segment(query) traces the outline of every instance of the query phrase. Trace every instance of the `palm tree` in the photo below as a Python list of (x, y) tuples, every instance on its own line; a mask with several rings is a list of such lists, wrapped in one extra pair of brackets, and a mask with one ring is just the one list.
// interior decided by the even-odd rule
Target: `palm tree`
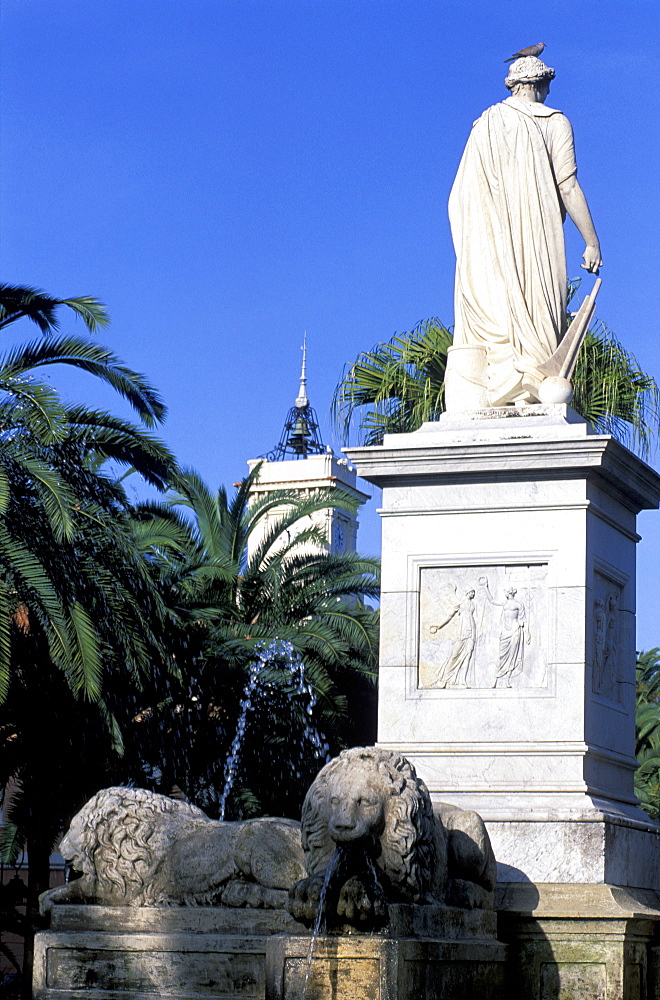
[[(143, 424), (150, 428), (163, 419), (166, 410), (154, 389), (137, 373), (125, 367), (111, 352), (86, 338), (58, 336), (56, 306), (65, 305), (81, 317), (91, 332), (109, 322), (103, 306), (92, 298), (57, 300), (33, 289), (2, 285), (0, 289), (0, 326), (4, 328), (23, 316), (38, 324), (45, 338), (12, 349), (0, 358), (0, 701), (7, 697), (11, 658), (12, 616), (17, 606), (29, 606), (44, 631), (52, 661), (61, 668), (72, 690), (94, 700), (100, 693), (99, 647), (83, 603), (77, 598), (66, 599), (61, 546), (71, 547), (91, 525), (96, 523), (103, 496), (110, 501), (110, 480), (99, 471), (100, 463), (108, 459), (138, 470), (146, 480), (163, 490), (175, 471), (175, 461), (166, 448), (141, 428), (103, 412), (63, 404), (51, 386), (35, 379), (34, 372), (56, 362), (87, 371), (109, 384), (133, 406)], [(115, 490), (106, 524), (108, 531), (119, 495)], [(45, 561), (57, 551), (59, 560), (49, 573)]]
[(395, 334), (389, 342), (376, 344), (370, 351), (361, 352), (356, 360), (345, 372), (335, 391), (331, 411), (347, 442), (357, 418), (357, 434), (362, 443), (369, 445), (382, 443), (384, 433), (398, 433), (416, 430), (423, 422), (436, 419), (444, 409), (444, 381), (448, 349), (452, 343), (452, 334), (436, 317), (420, 322), (411, 332)]
[[(133, 534), (129, 503), (124, 488), (107, 464), (135, 470), (161, 490), (176, 476), (175, 458), (147, 430), (164, 419), (165, 407), (145, 378), (125, 367), (110, 351), (85, 338), (60, 335), (57, 331), (57, 307), (67, 307), (82, 318), (90, 333), (107, 324), (107, 313), (93, 298), (56, 300), (32, 289), (1, 287), (0, 292), (0, 327), (25, 317), (38, 325), (44, 338), (13, 348), (0, 358), (0, 742), (0, 799), (5, 817), (0, 847), (5, 861), (11, 862), (26, 845), (28, 852), (28, 926), (37, 926), (36, 896), (48, 885), (48, 856), (65, 820), (97, 786), (122, 751), (121, 714), (134, 691), (145, 684), (155, 665), (172, 666), (165, 641), (169, 616)], [(108, 383), (134, 407), (142, 428), (105, 412), (64, 404), (50, 385), (35, 378), (35, 372), (56, 362), (79, 368)], [(29, 993), (30, 948), (27, 943), (26, 989)]]
[[(297, 533), (301, 520), (333, 504), (349, 508), (351, 501), (329, 492), (304, 501), (295, 491), (282, 491), (253, 502), (250, 490), (258, 474), (257, 468), (242, 482), (231, 500), (223, 488), (213, 494), (195, 473), (185, 473), (167, 504), (144, 505), (136, 527), (151, 558), (164, 598), (186, 625), (180, 632), (175, 654), (185, 682), (169, 699), (161, 695), (160, 710), (150, 704), (134, 728), (133, 746), (156, 746), (157, 778), (166, 786), (176, 783), (209, 812), (217, 811), (226, 760), (235, 731), (241, 697), (253, 663), (265, 659), (251, 716), (260, 739), (247, 740), (241, 758), (241, 780), (230, 801), (231, 813), (274, 812), (296, 814), (307, 779), (320, 765), (308, 746), (299, 750), (295, 745), (309, 721), (327, 734), (335, 748), (352, 738), (348, 707), (367, 713), (372, 709), (375, 673), (377, 615), (356, 599), (378, 595), (378, 563), (355, 554), (331, 555), (321, 549), (319, 530), (312, 525)], [(309, 695), (300, 696), (300, 661), (317, 700), (311, 720), (307, 714)], [(372, 734), (368, 718), (351, 721), (368, 739)], [(264, 529), (264, 520), (275, 510), (280, 517)], [(158, 733), (168, 729), (169, 753)]]
[(660, 820), (660, 648), (655, 648), (638, 654), (637, 665), (636, 708), (636, 755), (639, 767), (635, 775), (635, 792), (639, 799), (642, 807), (652, 819)]
[(656, 379), (643, 371), (635, 357), (621, 345), (603, 321), (597, 320), (588, 333), (579, 356), (574, 377), (574, 395), (571, 406), (600, 433), (610, 434), (628, 446), (638, 449), (644, 457), (651, 453), (660, 428), (660, 391)]
[[(436, 318), (420, 322), (410, 333), (397, 334), (389, 341), (360, 354), (354, 363), (348, 367), (335, 391), (332, 406), (334, 419), (347, 441), (355, 423), (359, 439), (366, 444), (382, 443), (383, 434), (416, 430), (423, 422), (437, 419), (444, 409), (444, 380), (448, 346), (452, 344), (452, 333)], [(647, 455), (660, 428), (660, 389), (654, 378), (643, 371), (633, 355), (624, 349), (604, 323), (597, 321), (587, 333), (573, 377), (575, 392), (571, 406), (601, 433), (612, 434), (624, 443), (637, 447)], [(569, 302), (579, 286), (579, 279), (569, 284)]]

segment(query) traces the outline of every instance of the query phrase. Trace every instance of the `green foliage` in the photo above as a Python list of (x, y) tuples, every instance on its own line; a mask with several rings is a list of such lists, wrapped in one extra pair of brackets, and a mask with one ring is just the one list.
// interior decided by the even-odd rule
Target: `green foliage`
[(83, 321), (88, 330), (93, 333), (100, 327), (108, 327), (110, 320), (104, 306), (95, 298), (87, 296), (65, 299), (56, 299), (37, 289), (27, 286), (13, 286), (6, 284), (0, 284), (0, 330), (21, 318), (27, 318), (36, 324), (44, 334), (49, 335), (59, 330), (58, 310), (60, 306), (65, 306)]
[(653, 820), (660, 821), (660, 647), (638, 654), (636, 673), (636, 754), (639, 766), (635, 776), (635, 792), (640, 800), (642, 807)]
[(125, 367), (110, 351), (85, 338), (58, 335), (58, 307), (71, 309), (92, 332), (109, 321), (103, 307), (93, 298), (57, 300), (33, 289), (0, 286), (0, 328), (24, 317), (34, 322), (46, 337), (11, 349), (0, 357), (0, 795), (4, 813), (3, 856), (8, 862), (28, 843), (31, 873), (47, 859), (54, 840), (79, 799), (98, 788), (99, 768), (123, 751), (117, 713), (122, 693), (144, 684), (156, 663), (166, 670), (172, 666), (165, 642), (168, 613), (133, 534), (129, 500), (107, 463), (134, 470), (161, 490), (171, 483), (177, 468), (173, 457), (165, 447), (142, 428), (107, 413), (64, 404), (53, 387), (34, 378), (35, 370), (57, 363), (79, 368), (108, 383), (132, 405), (144, 426), (152, 427), (166, 412), (156, 392), (142, 376)]
[(23, 406), (29, 405), (38, 406), (39, 398), (33, 403), (32, 399), (36, 392), (44, 393), (45, 405), (54, 409), (57, 417), (57, 396), (48, 385), (40, 384), (34, 385), (32, 372), (47, 365), (62, 364), (88, 372), (108, 384), (131, 405), (146, 426), (152, 427), (164, 419), (166, 410), (156, 391), (151, 387), (143, 376), (125, 367), (113, 353), (92, 341), (83, 338), (53, 336), (41, 341), (33, 341), (19, 346), (2, 357), (0, 367), (0, 387), (11, 398), (19, 399)]
[(452, 334), (437, 318), (422, 321), (409, 333), (397, 333), (389, 342), (378, 344), (370, 351), (362, 352), (345, 373), (335, 392), (332, 404), (332, 412), (347, 441), (355, 416), (360, 420), (358, 431), (365, 445), (382, 443), (383, 434), (416, 430), (423, 422), (436, 419), (444, 409), (444, 381), (448, 348), (452, 345)]
[[(31, 630), (39, 627), (51, 662), (61, 671), (72, 691), (93, 701), (101, 698), (101, 643), (98, 629), (90, 615), (101, 578), (88, 560), (85, 546), (100, 533), (106, 541), (96, 547), (105, 554), (116, 540), (120, 516), (128, 507), (124, 493), (101, 468), (106, 460), (139, 471), (148, 482), (164, 490), (176, 468), (173, 457), (162, 444), (139, 427), (103, 412), (65, 405), (50, 385), (36, 381), (33, 372), (54, 362), (79, 368), (106, 382), (131, 403), (145, 426), (162, 420), (165, 410), (156, 392), (142, 376), (125, 367), (110, 351), (84, 338), (55, 335), (58, 305), (70, 307), (92, 331), (108, 322), (106, 313), (94, 298), (58, 300), (31, 289), (0, 286), (0, 325), (4, 327), (23, 316), (33, 320), (48, 337), (12, 348), (0, 358), (0, 599), (4, 616), (0, 625), (0, 704), (9, 694), (14, 644), (21, 638), (10, 625), (16, 608), (25, 608)], [(127, 611), (127, 621), (133, 621), (136, 613)], [(113, 594), (120, 592), (113, 582)]]
[(574, 396), (571, 406), (600, 433), (610, 434), (628, 446), (636, 448), (645, 456), (650, 454), (660, 426), (660, 389), (654, 378), (642, 370), (634, 356), (623, 347), (602, 321), (597, 321), (587, 334), (574, 373)]
[[(241, 756), (239, 779), (230, 802), (231, 815), (259, 812), (297, 815), (307, 785), (321, 764), (311, 745), (299, 745), (308, 721), (327, 736), (333, 751), (350, 742), (367, 742), (374, 738), (377, 613), (364, 607), (359, 598), (378, 595), (378, 562), (350, 553), (331, 555), (322, 547), (320, 531), (309, 519), (333, 505), (349, 510), (354, 502), (334, 489), (305, 500), (294, 491), (280, 491), (258, 500), (252, 494), (258, 469), (245, 478), (231, 499), (223, 488), (213, 494), (194, 472), (181, 476), (176, 491), (165, 504), (147, 504), (137, 511), (135, 530), (165, 599), (181, 623), (171, 635), (182, 682), (164, 691), (158, 684), (135, 717), (138, 721), (127, 727), (136, 756), (141, 755), (143, 778), (134, 778), (153, 787), (149, 774), (167, 791), (174, 783), (213, 815), (224, 784), (224, 765), (235, 732), (241, 698), (251, 664), (275, 642), (275, 652), (252, 701), (250, 732)], [(317, 700), (313, 719), (307, 718), (307, 697), (296, 693), (299, 682), (282, 647), (290, 642), (294, 660), (301, 659)]]

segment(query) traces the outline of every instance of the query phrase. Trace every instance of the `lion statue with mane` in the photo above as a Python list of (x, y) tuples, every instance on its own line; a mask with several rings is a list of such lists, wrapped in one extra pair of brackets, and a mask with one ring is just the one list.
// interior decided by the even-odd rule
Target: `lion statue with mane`
[(428, 791), (408, 760), (398, 753), (374, 747), (347, 749), (323, 768), (308, 791), (302, 810), (302, 843), (308, 877), (294, 885), (289, 894), (288, 910), (295, 918), (310, 926), (317, 918), (322, 898), (328, 919), (361, 927), (377, 927), (388, 920), (388, 902), (492, 908), (496, 876), (495, 860), (485, 826), (478, 814), (442, 803), (434, 807)]
[(202, 810), (190, 804), (139, 788), (111, 787), (96, 793), (73, 819), (59, 847), (64, 859), (84, 874), (79, 879), (45, 892), (40, 898), (41, 913), (47, 913), (53, 904), (82, 902), (124, 906), (221, 905), (278, 908), (286, 906), (287, 890), (305, 874), (299, 824), (288, 819), (265, 818), (236, 822), (211, 821)]

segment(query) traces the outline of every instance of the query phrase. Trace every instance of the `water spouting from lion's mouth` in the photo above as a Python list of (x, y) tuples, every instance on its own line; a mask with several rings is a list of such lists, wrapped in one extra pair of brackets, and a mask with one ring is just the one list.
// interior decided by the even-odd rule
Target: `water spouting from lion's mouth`
[(342, 853), (340, 848), (335, 848), (331, 856), (326, 869), (323, 885), (320, 893), (316, 918), (313, 927), (307, 957), (307, 963), (304, 983), (301, 995), (301, 1000), (306, 1000), (306, 994), (311, 973), (314, 950), (318, 936), (326, 930), (326, 901), (329, 888), (333, 877), (339, 866)]
[[(337, 844), (328, 862), (320, 894), (316, 916), (313, 926), (307, 956), (307, 963), (301, 1000), (306, 1000), (306, 994), (311, 974), (314, 953), (318, 937), (323, 934), (327, 934), (338, 915), (335, 909), (339, 899), (339, 892), (347, 876), (359, 871), (366, 871), (372, 879), (374, 894), (380, 890), (379, 872), (368, 848), (361, 844), (357, 846), (350, 844)], [(368, 933), (365, 928), (360, 933)]]
[(73, 861), (65, 861), (64, 868), (64, 878), (65, 884), (68, 884), (81, 876), (83, 873), (77, 870)]

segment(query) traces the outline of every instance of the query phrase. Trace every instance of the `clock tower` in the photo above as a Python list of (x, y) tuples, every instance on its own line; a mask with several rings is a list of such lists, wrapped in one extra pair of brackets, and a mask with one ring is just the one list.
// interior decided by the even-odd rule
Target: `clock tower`
[[(356, 486), (356, 471), (345, 457), (337, 458), (330, 447), (322, 443), (316, 414), (307, 396), (306, 383), (306, 340), (305, 336), (299, 392), (293, 407), (288, 412), (279, 442), (272, 451), (258, 459), (247, 461), (250, 470), (261, 464), (259, 477), (251, 492), (256, 499), (278, 490), (296, 490), (303, 497), (314, 493), (321, 489), (335, 489), (352, 497), (360, 507), (370, 497)], [(326, 552), (339, 554), (356, 550), (358, 519), (356, 514), (344, 510), (328, 508), (316, 513), (311, 520), (322, 529)], [(249, 549), (253, 549), (261, 538), (251, 537)], [(279, 517), (275, 510), (269, 517)], [(262, 530), (267, 531), (267, 522)]]

